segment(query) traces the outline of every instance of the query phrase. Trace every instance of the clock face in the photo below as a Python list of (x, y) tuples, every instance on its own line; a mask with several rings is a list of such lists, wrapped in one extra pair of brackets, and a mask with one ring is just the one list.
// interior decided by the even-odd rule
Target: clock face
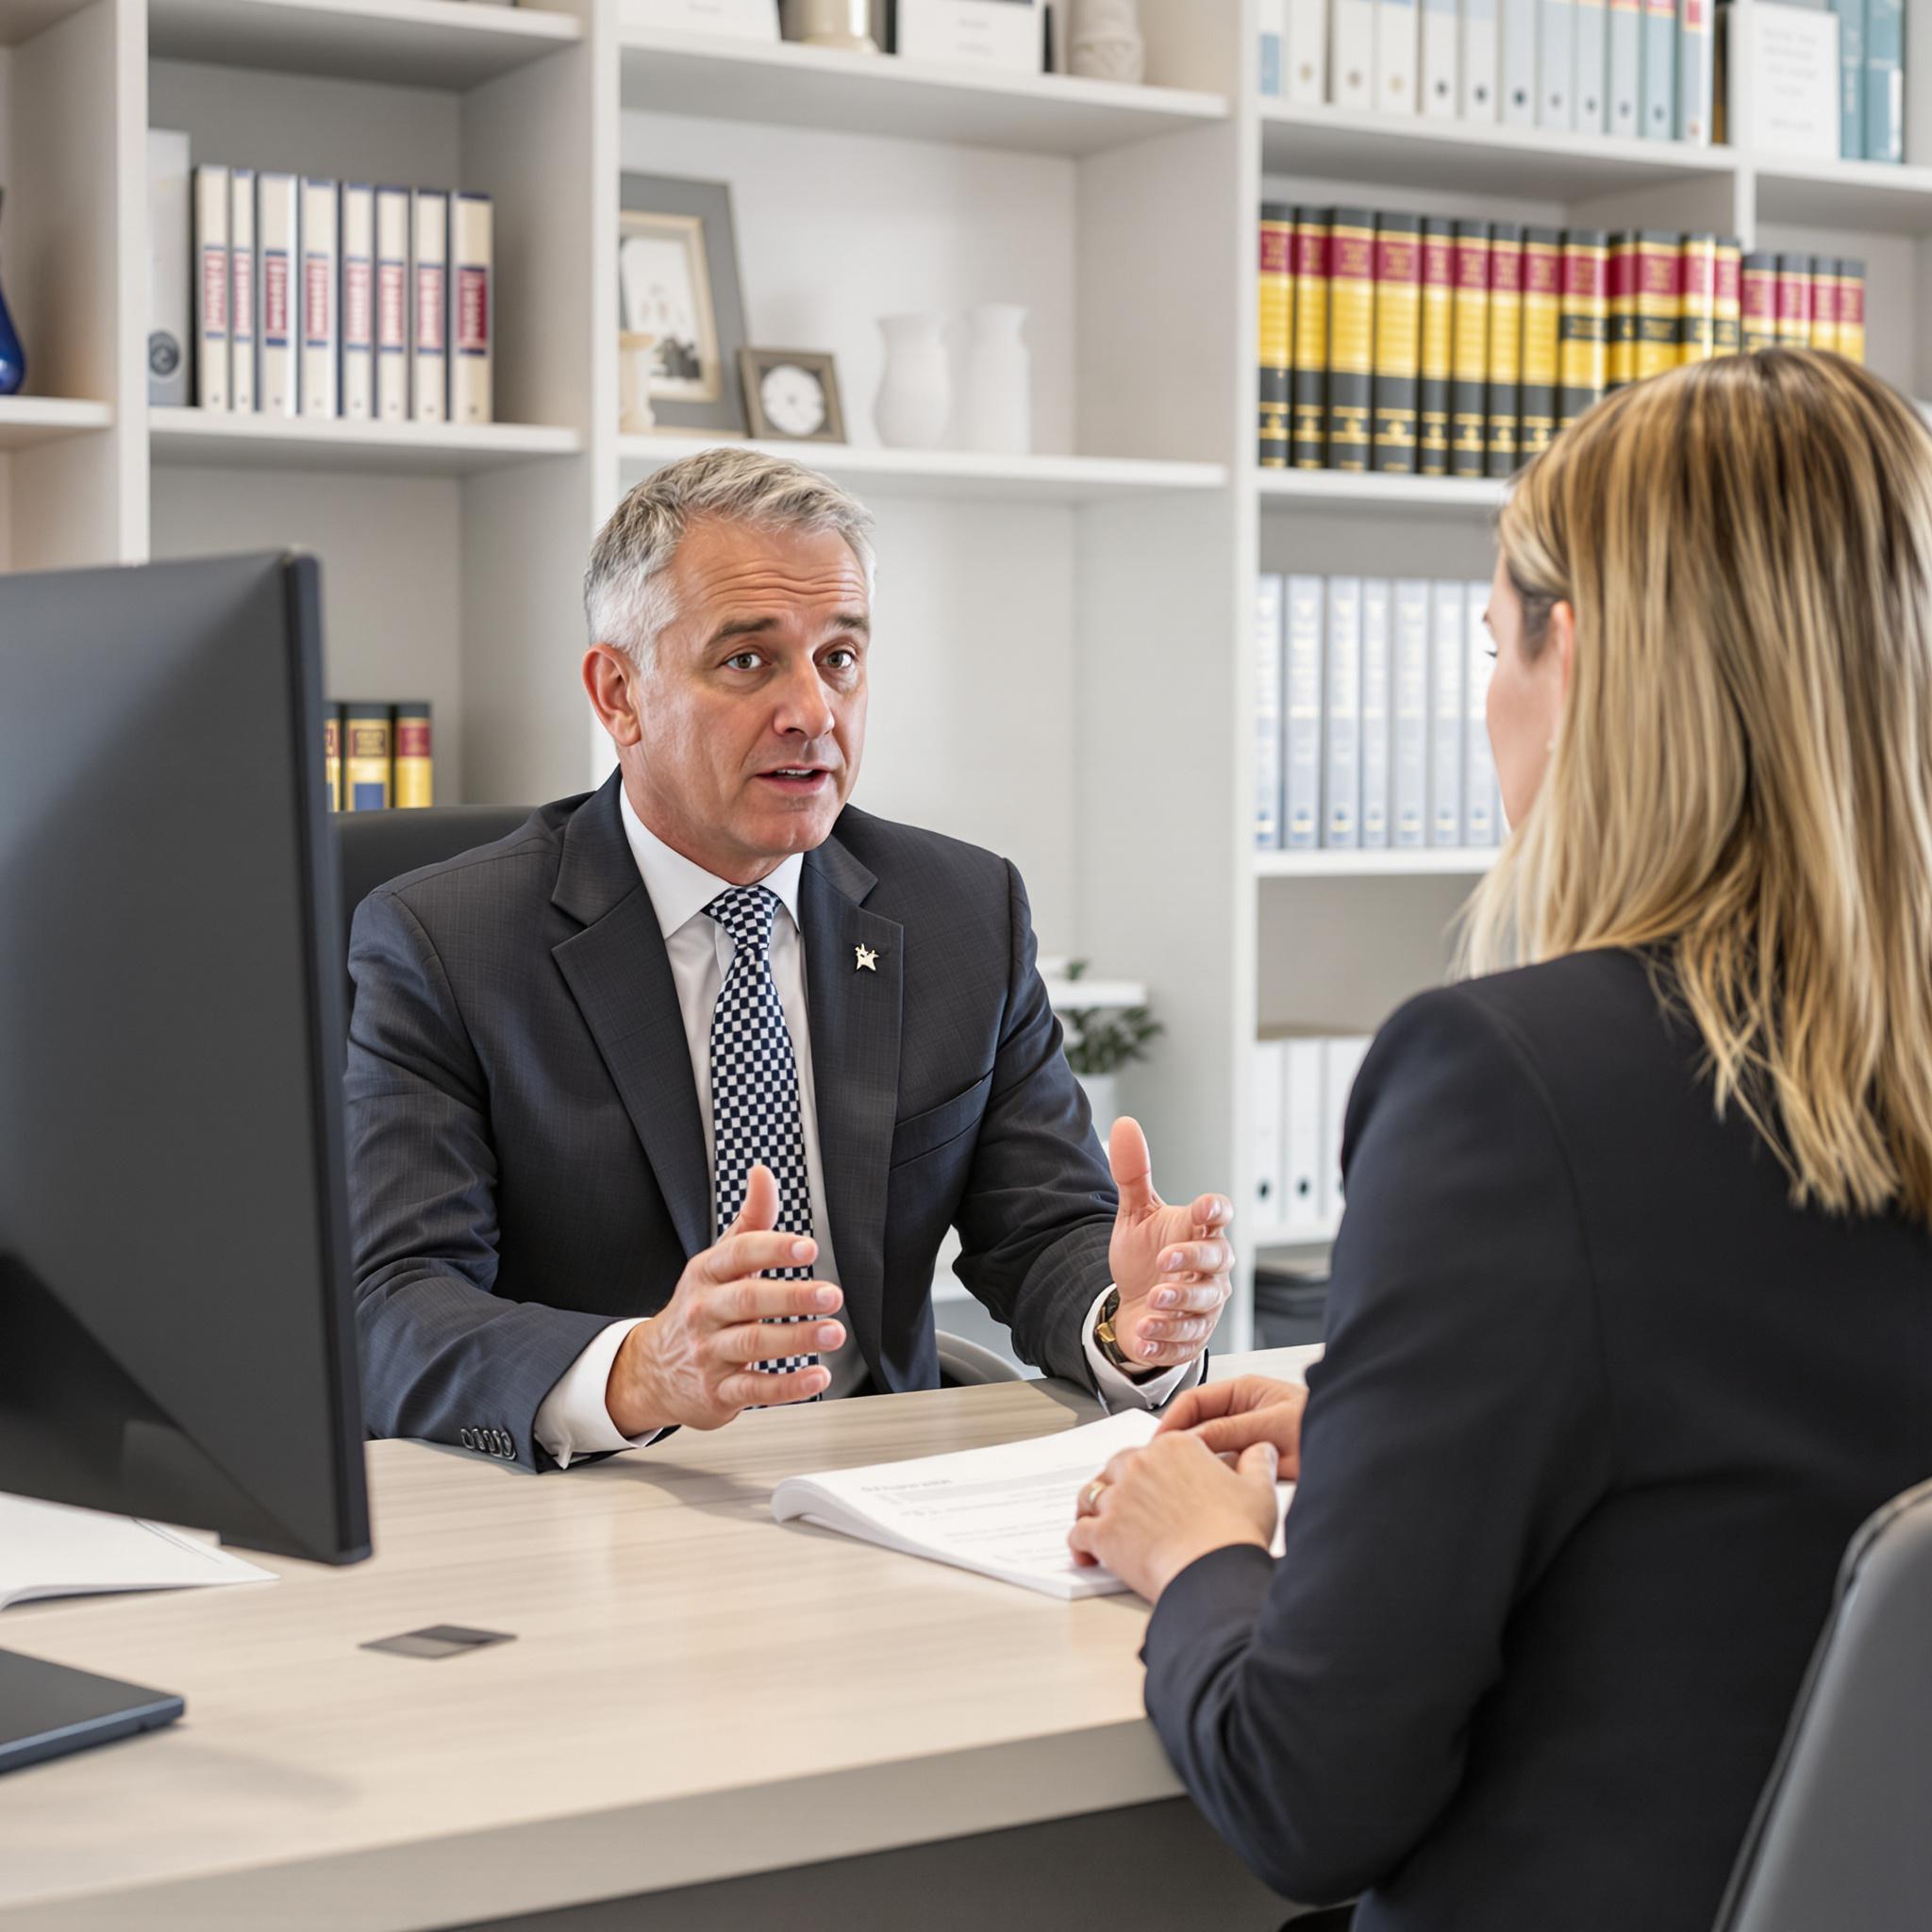
[(793, 363), (777, 363), (764, 373), (759, 383), (759, 398), (766, 417), (773, 429), (784, 436), (804, 437), (813, 435), (824, 426), (827, 419), (826, 397), (820, 377)]

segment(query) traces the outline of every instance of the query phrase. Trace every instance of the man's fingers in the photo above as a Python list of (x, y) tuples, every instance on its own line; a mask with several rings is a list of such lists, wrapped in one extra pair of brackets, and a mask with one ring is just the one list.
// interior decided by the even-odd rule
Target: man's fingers
[(1225, 1282), (1218, 1279), (1202, 1281), (1173, 1281), (1161, 1284), (1147, 1298), (1147, 1307), (1158, 1316), (1191, 1313), (1214, 1313), (1224, 1305), (1228, 1291)]
[(1281, 1439), (1288, 1432), (1289, 1417), (1278, 1409), (1256, 1409), (1206, 1421), (1193, 1430), (1195, 1437), (1217, 1454), (1240, 1455), (1265, 1441), (1279, 1454), (1286, 1450)]
[(718, 1359), (725, 1363), (749, 1363), (806, 1353), (832, 1353), (843, 1345), (847, 1334), (842, 1324), (836, 1323), (752, 1323), (719, 1330), (714, 1341)]
[(703, 1274), (715, 1283), (730, 1283), (769, 1270), (809, 1265), (819, 1253), (811, 1238), (766, 1231), (749, 1231), (727, 1235), (698, 1258)]
[(1200, 1384), (1179, 1394), (1165, 1411), (1159, 1423), (1158, 1432), (1162, 1434), (1198, 1428), (1209, 1420), (1228, 1413), (1234, 1407), (1235, 1382), (1224, 1381)]
[(1272, 1488), (1277, 1479), (1279, 1458), (1274, 1443), (1266, 1441), (1253, 1444), (1242, 1452), (1236, 1466), (1238, 1474), (1245, 1480), (1260, 1486)]
[(822, 1366), (778, 1374), (742, 1371), (726, 1377), (717, 1385), (717, 1399), (734, 1409), (759, 1407), (777, 1407), (808, 1400), (824, 1392), (830, 1381), (829, 1372)]
[(748, 1275), (707, 1291), (696, 1312), (699, 1323), (721, 1329), (750, 1322), (772, 1321), (786, 1317), (824, 1317), (835, 1314), (842, 1305), (842, 1291), (833, 1284), (812, 1280), (774, 1279), (767, 1275)]
[(1170, 1319), (1156, 1319), (1141, 1323), (1136, 1329), (1136, 1340), (1159, 1343), (1201, 1342), (1211, 1335), (1215, 1324), (1211, 1318), (1197, 1316), (1177, 1316)]
[(1226, 1226), (1234, 1218), (1232, 1203), (1225, 1197), (1216, 1194), (1203, 1194), (1193, 1202), (1190, 1209), (1190, 1217), (1198, 1226), (1210, 1231)]
[(1109, 1138), (1109, 1163), (1120, 1199), (1121, 1212), (1137, 1217), (1161, 1205), (1151, 1182), (1151, 1158), (1145, 1135), (1137, 1120), (1124, 1115), (1114, 1122)]
[(1163, 1274), (1177, 1275), (1191, 1273), (1201, 1275), (1213, 1275), (1224, 1273), (1233, 1265), (1233, 1251), (1226, 1241), (1217, 1239), (1182, 1242), (1163, 1251), (1157, 1264)]
[(779, 1205), (779, 1195), (775, 1178), (769, 1168), (761, 1164), (756, 1164), (750, 1169), (743, 1202), (730, 1232), (772, 1230), (775, 1226)]
[(1092, 1518), (1080, 1518), (1075, 1521), (1069, 1533), (1068, 1542), (1077, 1567), (1092, 1567), (1100, 1561), (1094, 1553), (1091, 1541), (1094, 1529)]

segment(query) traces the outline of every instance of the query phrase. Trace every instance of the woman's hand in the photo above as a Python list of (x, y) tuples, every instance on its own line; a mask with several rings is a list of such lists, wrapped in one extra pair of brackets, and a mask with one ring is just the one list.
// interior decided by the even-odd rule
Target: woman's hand
[(1305, 1387), (1253, 1374), (1196, 1386), (1174, 1399), (1161, 1419), (1158, 1435), (1187, 1431), (1218, 1454), (1236, 1457), (1254, 1444), (1268, 1441), (1277, 1453), (1280, 1480), (1294, 1480), (1298, 1477), (1300, 1427), (1307, 1397)]
[(1272, 1443), (1262, 1440), (1244, 1451), (1233, 1469), (1197, 1436), (1170, 1431), (1157, 1436), (1144, 1449), (1116, 1455), (1104, 1473), (1082, 1490), (1069, 1543), (1077, 1564), (1102, 1563), (1153, 1604), (1174, 1575), (1209, 1551), (1238, 1543), (1270, 1548), (1278, 1520), (1275, 1487), (1277, 1457)]

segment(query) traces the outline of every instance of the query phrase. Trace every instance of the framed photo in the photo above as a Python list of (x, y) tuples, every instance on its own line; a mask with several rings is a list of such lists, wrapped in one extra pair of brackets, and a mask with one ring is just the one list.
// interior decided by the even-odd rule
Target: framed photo
[(618, 256), (620, 360), (641, 378), (656, 427), (742, 436), (746, 424), (738, 356), (746, 340), (728, 186), (722, 184), (627, 174), (621, 177)]
[(834, 360), (828, 353), (745, 347), (739, 358), (752, 436), (762, 439), (842, 443), (846, 440)]

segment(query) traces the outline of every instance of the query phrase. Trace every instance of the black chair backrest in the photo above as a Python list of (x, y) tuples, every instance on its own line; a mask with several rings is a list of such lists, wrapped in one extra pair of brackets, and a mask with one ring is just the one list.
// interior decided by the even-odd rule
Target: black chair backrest
[[(338, 813), (331, 818), (343, 924), (344, 968), (346, 979), (346, 944), (356, 910), (369, 893), (393, 878), (505, 838), (530, 817), (530, 807), (466, 806)], [(345, 1013), (353, 1010), (353, 989), (350, 985)]]

